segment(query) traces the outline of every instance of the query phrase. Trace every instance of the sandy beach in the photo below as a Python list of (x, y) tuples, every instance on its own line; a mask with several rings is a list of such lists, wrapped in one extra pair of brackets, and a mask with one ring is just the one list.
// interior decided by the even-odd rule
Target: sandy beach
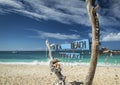
[[(0, 64), (0, 85), (52, 85), (55, 80), (56, 80), (56, 76), (50, 71), (49, 66), (50, 65), (17, 65), (13, 64), (15, 65)], [(120, 67), (110, 67), (106, 66), (108, 67), (97, 67), (96, 73), (95, 76), (93, 83), (93, 85), (120, 85)], [(62, 69), (62, 73), (66, 76), (66, 81), (70, 82), (75, 81), (84, 81), (86, 75), (88, 70), (88, 66), (79, 66), (77, 65), (73, 66), (61, 65)]]

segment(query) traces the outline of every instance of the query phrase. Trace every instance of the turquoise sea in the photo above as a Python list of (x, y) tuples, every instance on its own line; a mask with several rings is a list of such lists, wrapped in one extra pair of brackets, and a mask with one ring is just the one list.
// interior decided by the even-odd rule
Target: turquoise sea
[[(11, 51), (0, 51), (0, 63), (13, 64), (48, 64), (49, 62), (48, 52), (44, 51), (15, 51), (17, 52)], [(53, 52), (53, 56), (56, 58), (58, 58), (61, 62), (61, 63), (69, 65), (70, 64), (75, 65), (73, 64), (84, 65), (89, 65), (90, 59), (90, 54), (85, 54), (81, 55), (80, 59), (67, 57), (60, 57), (59, 53), (57, 52)], [(118, 55), (111, 55), (113, 56), (107, 55), (103, 54), (105, 55), (100, 55), (98, 61), (98, 66), (120, 66), (120, 55), (116, 54)]]

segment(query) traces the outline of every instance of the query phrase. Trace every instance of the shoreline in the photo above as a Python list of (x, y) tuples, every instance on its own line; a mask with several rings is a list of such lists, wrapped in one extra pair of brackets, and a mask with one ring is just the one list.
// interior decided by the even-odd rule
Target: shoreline
[[(49, 62), (51, 61), (44, 62), (35, 61), (31, 62), (0, 62), (0, 64), (5, 65), (49, 65)], [(89, 66), (89, 63), (83, 62), (73, 62), (75, 63), (67, 62), (60, 62), (61, 65), (70, 66)], [(98, 62), (97, 67), (120, 67), (120, 64), (119, 63), (117, 64), (105, 63), (101, 62), (103, 63)]]
[[(34, 65), (14, 64), (0, 64), (0, 69), (1, 67), (0, 74), (0, 83), (2, 83), (2, 85), (8, 85), (12, 84), (13, 85), (13, 84), (22, 85), (52, 85), (53, 83), (56, 79), (56, 78), (55, 74), (50, 71), (49, 65), (39, 65), (41, 64)], [(119, 85), (120, 83), (120, 67), (112, 67), (106, 66), (108, 67), (103, 67), (97, 66), (96, 71), (93, 82), (93, 85)], [(76, 65), (72, 66), (68, 65), (69, 66), (65, 65), (61, 65), (63, 75), (66, 76), (66, 81), (70, 82), (75, 81), (84, 81), (85, 78), (88, 71), (88, 66), (82, 66)]]

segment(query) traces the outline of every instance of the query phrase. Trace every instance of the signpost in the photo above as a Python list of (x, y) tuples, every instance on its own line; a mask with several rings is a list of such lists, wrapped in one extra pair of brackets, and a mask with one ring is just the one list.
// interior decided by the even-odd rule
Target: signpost
[[(90, 43), (88, 39), (84, 39), (82, 40), (77, 40), (70, 43), (64, 44), (56, 44), (52, 46), (52, 51), (58, 51), (60, 56), (61, 57), (68, 58), (72, 58), (81, 59), (81, 54), (82, 56), (84, 51), (90, 51)], [(80, 53), (81, 51), (82, 53), (82, 54)]]
[(81, 50), (79, 51), (84, 50), (90, 50), (90, 43), (88, 39), (84, 39), (82, 40), (77, 40), (67, 44), (58, 44), (60, 45), (57, 44), (52, 47), (52, 50), (59, 51), (67, 51), (70, 50), (68, 51), (75, 50)]
[(71, 58), (80, 59), (81, 58), (80, 53), (76, 53), (64, 52), (59, 52), (60, 56), (60, 57), (67, 58)]

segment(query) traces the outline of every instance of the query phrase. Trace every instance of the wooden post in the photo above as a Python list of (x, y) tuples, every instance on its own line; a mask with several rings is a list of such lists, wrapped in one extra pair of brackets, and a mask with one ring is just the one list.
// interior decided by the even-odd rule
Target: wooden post
[(98, 17), (96, 13), (96, 11), (98, 7), (97, 5), (95, 8), (95, 0), (86, 0), (86, 5), (88, 13), (92, 27), (92, 50), (90, 64), (89, 68), (88, 73), (84, 82), (84, 85), (92, 85), (92, 83), (96, 69), (98, 57), (99, 55), (99, 43), (100, 31)]

